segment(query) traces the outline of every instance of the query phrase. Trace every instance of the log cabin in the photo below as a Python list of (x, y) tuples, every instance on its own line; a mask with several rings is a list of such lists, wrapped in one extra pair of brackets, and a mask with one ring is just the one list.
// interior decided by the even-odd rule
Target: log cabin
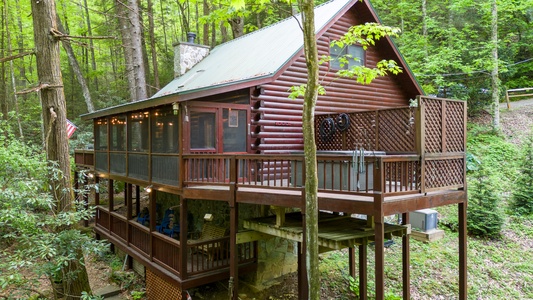
[[(195, 43), (193, 34), (187, 41), (175, 45), (175, 79), (151, 98), (104, 109), (81, 116), (94, 123), (94, 150), (75, 150), (76, 176), (85, 178), (89, 172), (96, 183), (107, 184), (107, 193), (101, 188), (95, 195), (95, 232), (127, 256), (129, 265), (145, 274), (147, 293), (150, 299), (183, 299), (189, 289), (217, 281), (227, 284), (231, 299), (237, 299), (240, 280), (262, 287), (275, 277), (297, 271), (299, 297), (304, 300), (308, 294), (305, 262), (305, 186), (302, 125), (302, 99), (288, 99), (290, 87), (305, 84), (307, 71), (303, 51), (303, 38), (298, 15), (210, 49)], [(315, 7), (315, 23), (319, 55), (330, 55), (335, 59), (320, 66), (320, 77), (327, 94), (318, 96), (315, 121), (319, 186), (319, 248), (321, 252), (349, 249), (349, 274), (359, 278), (360, 299), (368, 298), (367, 260), (369, 243), (375, 246), (375, 299), (383, 299), (385, 294), (384, 245), (393, 235), (402, 238), (403, 298), (410, 299), (410, 238), (409, 211), (456, 204), (459, 222), (458, 298), (466, 300), (466, 183), (465, 178), (466, 102), (426, 97), (392, 40), (384, 37), (367, 50), (355, 44), (336, 50), (330, 43), (344, 34), (352, 25), (380, 21), (368, 0), (334, 0)], [(403, 70), (401, 74), (379, 77), (366, 86), (335, 74), (342, 67), (334, 56), (343, 51), (358, 57), (351, 63), (374, 67), (381, 59), (394, 59)], [(115, 199), (118, 183), (124, 183), (123, 200)], [(391, 215), (401, 215), (401, 221), (394, 224), (384, 221)]]

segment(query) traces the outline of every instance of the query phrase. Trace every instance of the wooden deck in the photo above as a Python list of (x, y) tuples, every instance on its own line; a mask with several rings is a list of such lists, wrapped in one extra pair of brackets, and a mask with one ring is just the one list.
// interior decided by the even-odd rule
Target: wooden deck
[[(346, 248), (353, 248), (360, 245), (365, 245), (370, 241), (374, 241), (374, 229), (368, 224), (367, 220), (355, 218), (347, 215), (337, 215), (330, 213), (322, 212), (319, 214), (318, 229), (318, 244), (325, 250), (340, 250)], [(276, 216), (258, 218), (244, 221), (244, 227), (253, 230), (267, 234), (280, 237), (299, 242), (302, 242), (303, 230), (303, 221), (302, 214), (297, 212), (285, 214), (285, 220), (281, 226), (277, 226)], [(410, 233), (410, 227), (401, 225), (385, 224), (385, 235), (390, 238), (391, 235), (400, 236)]]

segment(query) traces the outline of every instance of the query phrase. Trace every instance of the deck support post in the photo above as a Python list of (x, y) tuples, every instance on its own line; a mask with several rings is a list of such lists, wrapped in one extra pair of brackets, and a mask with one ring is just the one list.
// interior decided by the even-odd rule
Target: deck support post
[(230, 272), (230, 281), (229, 283), (230, 299), (234, 300), (238, 300), (238, 285), (239, 281), (238, 276), (239, 259), (238, 250), (237, 240), (238, 222), (238, 204), (235, 200), (235, 185), (232, 185), (230, 189), (234, 193), (230, 193), (234, 196), (229, 200), (230, 208)]
[(112, 231), (112, 216), (111, 214), (114, 210), (114, 181), (113, 179), (109, 179), (108, 182), (108, 209), (109, 213), (108, 224), (109, 233), (113, 232)]
[(355, 278), (356, 274), (355, 256), (355, 249), (354, 247), (350, 247), (348, 248), (349, 260), (349, 275), (354, 278)]
[(157, 212), (156, 199), (157, 191), (153, 188), (149, 194), (149, 211), (150, 219), (149, 223), (150, 235), (150, 250), (149, 257), (150, 255), (150, 260), (153, 261), (154, 245), (153, 231), (155, 231), (156, 226)]
[(188, 253), (187, 244), (187, 238), (188, 234), (189, 224), (187, 217), (189, 212), (188, 213), (189, 208), (187, 206), (187, 199), (180, 197), (180, 234), (179, 239), (180, 243), (179, 264), (179, 268), (180, 276), (182, 280), (187, 279), (187, 263), (188, 259), (187, 257)]
[(302, 213), (302, 241), (298, 243), (298, 289), (299, 299), (309, 299), (309, 291), (307, 271), (306, 250), (306, 217), (305, 213)]
[(368, 273), (367, 266), (367, 240), (365, 239), (363, 243), (364, 244), (359, 245), (359, 296), (361, 300), (366, 300), (367, 298), (367, 288), (368, 282), (367, 271)]
[(130, 183), (126, 183), (124, 189), (124, 193), (126, 208), (126, 220), (127, 218), (126, 227), (126, 242), (129, 248), (130, 245), (131, 237), (131, 229), (129, 222), (132, 218), (132, 186)]
[(376, 300), (384, 300), (384, 287), (385, 289), (384, 280), (384, 224), (382, 216), (374, 216), (375, 230), (375, 290)]
[(458, 204), (459, 235), (459, 300), (467, 300), (467, 237), (466, 212), (467, 206), (466, 201)]
[[(410, 241), (410, 234), (407, 232), (402, 238), (402, 269), (403, 291), (403, 299), (410, 299)], [(410, 223), (409, 217), (409, 213), (402, 213), (402, 225), (406, 225)]]
[[(82, 187), (83, 191), (82, 193), (82, 197), (84, 205), (85, 210), (88, 210), (89, 204), (89, 189), (86, 189), (87, 184), (89, 183), (88, 177), (85, 173), (82, 182), (83, 186)], [(87, 227), (89, 226), (89, 219), (85, 219), (87, 220), (84, 220), (84, 226)]]
[[(187, 270), (188, 258), (188, 253), (187, 240), (189, 224), (188, 223), (188, 201), (184, 197), (180, 197), (180, 229), (179, 238), (180, 242), (179, 265), (179, 271), (181, 279), (184, 280), (188, 278)], [(182, 299), (187, 299), (186, 297)]]
[(126, 183), (125, 190), (125, 197), (127, 208), (127, 216), (126, 214), (127, 220), (131, 220), (133, 217), (133, 208), (132, 195), (133, 191), (132, 184), (130, 183)]
[(135, 189), (136, 191), (136, 210), (135, 215), (139, 215), (140, 211), (141, 211), (140, 206), (140, 186), (138, 185), (137, 184)]

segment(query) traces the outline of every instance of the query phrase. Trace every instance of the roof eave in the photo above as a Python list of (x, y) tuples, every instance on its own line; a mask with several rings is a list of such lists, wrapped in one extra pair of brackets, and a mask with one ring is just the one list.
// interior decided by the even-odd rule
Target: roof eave
[(182, 102), (197, 99), (203, 97), (210, 96), (222, 93), (229, 92), (250, 87), (272, 81), (273, 74), (267, 74), (269, 75), (260, 76), (243, 80), (235, 81), (213, 86), (205, 87), (181, 92), (177, 92), (155, 98), (151, 98), (134, 102), (122, 104), (82, 115), (80, 116), (82, 120), (89, 120), (114, 115), (170, 104), (177, 102)]

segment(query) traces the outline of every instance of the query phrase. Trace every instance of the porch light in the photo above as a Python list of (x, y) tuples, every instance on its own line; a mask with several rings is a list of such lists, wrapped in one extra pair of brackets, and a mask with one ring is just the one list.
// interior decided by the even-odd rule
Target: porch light
[(152, 185), (150, 185), (144, 188), (145, 192), (150, 193), (151, 193), (152, 189)]
[(207, 221), (212, 221), (214, 217), (212, 214), (207, 213), (207, 214), (204, 215), (204, 220)]
[(87, 175), (87, 177), (91, 179), (94, 178), (94, 173), (89, 172)]
[(178, 115), (179, 109), (179, 103), (176, 102), (172, 104), (173, 110), (174, 111), (174, 115)]

